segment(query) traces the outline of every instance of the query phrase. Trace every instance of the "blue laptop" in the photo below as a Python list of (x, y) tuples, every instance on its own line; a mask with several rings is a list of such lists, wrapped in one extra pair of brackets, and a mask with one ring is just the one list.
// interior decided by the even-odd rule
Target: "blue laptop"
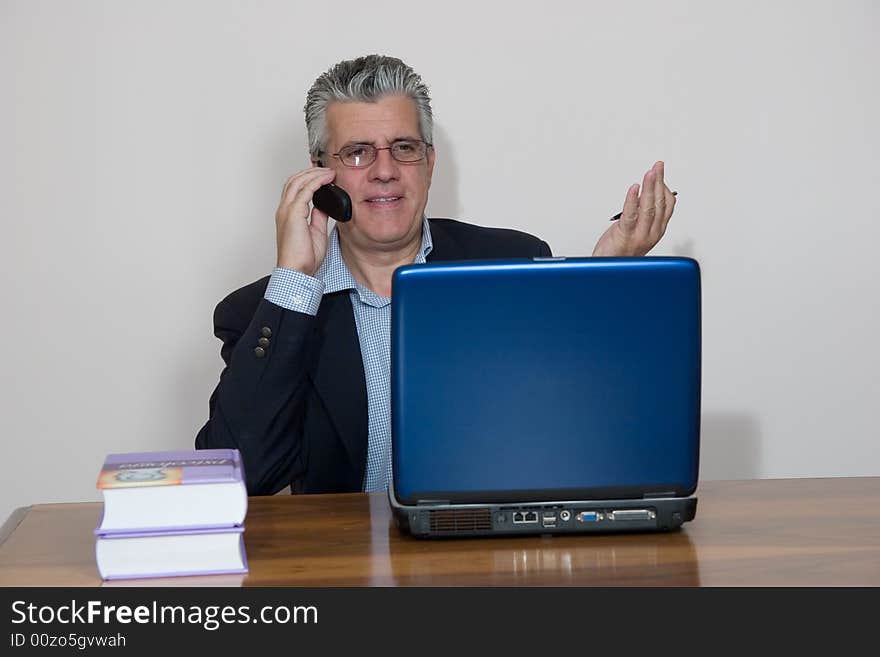
[(418, 537), (441, 537), (672, 530), (695, 517), (698, 474), (701, 373), (701, 298), (699, 264), (690, 258), (648, 257), (640, 258), (539, 258), (532, 260), (477, 261), (412, 265), (399, 268), (393, 278), (391, 345), (392, 479), (388, 495), (400, 528)]

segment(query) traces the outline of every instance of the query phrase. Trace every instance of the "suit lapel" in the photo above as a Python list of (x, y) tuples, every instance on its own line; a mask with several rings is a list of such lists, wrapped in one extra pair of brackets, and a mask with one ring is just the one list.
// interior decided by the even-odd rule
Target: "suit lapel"
[(316, 339), (320, 347), (316, 350), (320, 357), (311, 374), (316, 388), (345, 447), (354, 469), (362, 481), (365, 468), (368, 432), (366, 388), (362, 357), (349, 292), (347, 290), (324, 296), (316, 321)]
[(431, 233), (432, 249), (426, 258), (426, 262), (439, 261), (455, 260), (463, 257), (463, 249), (442, 223), (436, 222), (431, 222), (429, 219)]
[[(348, 290), (323, 296), (316, 320), (316, 337), (318, 359), (311, 373), (314, 384), (345, 447), (354, 470), (362, 481), (365, 470), (368, 438), (368, 415), (365, 377), (361, 349)], [(462, 257), (462, 248), (442, 224), (431, 223), (432, 251), (427, 257), (428, 261), (454, 260)]]

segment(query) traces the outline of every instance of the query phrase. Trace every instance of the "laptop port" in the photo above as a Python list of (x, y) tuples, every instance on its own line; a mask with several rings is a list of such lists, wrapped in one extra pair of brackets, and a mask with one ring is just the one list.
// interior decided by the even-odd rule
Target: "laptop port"
[(529, 524), (538, 522), (538, 512), (522, 512), (518, 511), (513, 513), (513, 524)]
[(612, 511), (608, 514), (609, 520), (622, 521), (647, 520), (651, 520), (655, 519), (656, 515), (654, 511), (646, 509), (628, 509), (624, 510), (618, 510)]
[(599, 521), (603, 519), (603, 515), (601, 513), (594, 511), (587, 511), (581, 512), (575, 517), (578, 522), (595, 522)]
[(562, 521), (566, 521), (570, 520), (571, 516), (571, 514), (568, 510), (564, 510), (560, 512), (560, 516), (559, 516)]
[(543, 527), (547, 528), (551, 528), (556, 527), (556, 519), (555, 517), (553, 518), (543, 518), (543, 522), (542, 523)]

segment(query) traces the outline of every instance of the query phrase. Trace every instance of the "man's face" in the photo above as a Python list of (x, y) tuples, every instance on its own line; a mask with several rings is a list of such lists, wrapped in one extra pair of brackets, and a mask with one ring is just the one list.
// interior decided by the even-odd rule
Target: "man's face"
[(350, 222), (337, 224), (341, 234), (361, 249), (391, 251), (408, 245), (421, 238), (421, 227), (434, 165), (434, 150), (429, 148), (426, 159), (413, 163), (396, 162), (387, 150), (381, 150), (372, 164), (363, 168), (349, 168), (330, 155), (351, 144), (370, 144), (382, 149), (401, 139), (420, 140), (418, 108), (414, 100), (404, 96), (387, 96), (374, 103), (348, 102), (332, 102), (326, 110), (327, 150), (323, 164), (336, 170), (335, 183), (346, 191), (352, 199), (352, 218)]

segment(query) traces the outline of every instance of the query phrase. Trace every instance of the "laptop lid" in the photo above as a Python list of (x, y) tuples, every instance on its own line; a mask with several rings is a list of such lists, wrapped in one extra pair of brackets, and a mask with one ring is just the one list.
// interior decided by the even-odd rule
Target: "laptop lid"
[(700, 405), (700, 276), (698, 263), (690, 258), (648, 257), (644, 258), (569, 258), (424, 264), (400, 267), (393, 276), (391, 347), (391, 383), (393, 487), (399, 502), (496, 503), (561, 499), (584, 500), (688, 496), (695, 490), (698, 476)]

